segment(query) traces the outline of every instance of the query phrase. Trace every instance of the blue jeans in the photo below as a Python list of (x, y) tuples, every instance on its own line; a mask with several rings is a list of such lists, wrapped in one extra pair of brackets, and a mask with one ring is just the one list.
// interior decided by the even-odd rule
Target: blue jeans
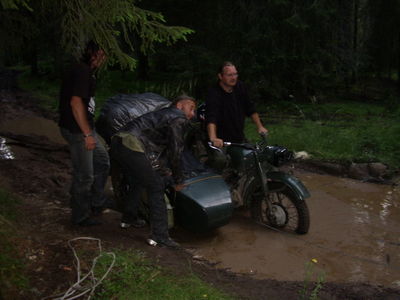
[(98, 138), (97, 134), (93, 129), (93, 133), (96, 140), (96, 146), (94, 150), (88, 151), (85, 147), (85, 141), (82, 133), (73, 133), (64, 128), (60, 128), (60, 132), (69, 145), (72, 164), (72, 182), (70, 190), (71, 200), (70, 205), (72, 210), (72, 214), (71, 218), (72, 222), (76, 224), (84, 220), (90, 216), (91, 208), (104, 206), (106, 199), (104, 189), (109, 173), (110, 166), (108, 152)]

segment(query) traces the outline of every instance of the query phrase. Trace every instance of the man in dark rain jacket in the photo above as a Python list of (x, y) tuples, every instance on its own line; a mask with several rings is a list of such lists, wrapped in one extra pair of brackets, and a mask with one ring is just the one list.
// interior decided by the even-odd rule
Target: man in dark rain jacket
[(196, 104), (194, 99), (183, 94), (177, 98), (170, 107), (145, 114), (128, 123), (112, 138), (111, 149), (111, 157), (113, 161), (118, 163), (128, 181), (129, 188), (123, 211), (121, 223), (121, 228), (136, 227), (141, 227), (145, 225), (144, 221), (138, 218), (138, 202), (144, 188), (147, 193), (150, 210), (150, 219), (151, 233), (148, 241), (150, 245), (157, 245), (175, 248), (180, 246), (169, 237), (167, 211), (164, 195), (166, 177), (172, 178), (174, 188), (178, 191), (183, 188), (183, 178), (181, 162), (181, 157), (184, 146), (184, 133), (189, 120), (193, 117)]

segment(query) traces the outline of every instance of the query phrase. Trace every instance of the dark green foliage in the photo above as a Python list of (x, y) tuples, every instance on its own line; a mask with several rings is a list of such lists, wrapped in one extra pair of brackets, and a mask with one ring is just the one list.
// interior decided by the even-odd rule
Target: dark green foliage
[[(371, 0), (310, 0), (300, 1), (278, 0), (199, 1), (191, 0), (143, 0), (139, 2), (124, 0), (103, 1), (59, 0), (24, 1), (20, 0), (2, 0), (0, 38), (7, 41), (0, 51), (0, 64), (11, 64), (23, 60), (31, 65), (34, 72), (41, 72), (39, 61), (44, 59), (53, 62), (54, 72), (62, 67), (65, 52), (78, 56), (85, 41), (90, 38), (96, 40), (109, 52), (109, 64), (116, 64), (115, 68), (137, 68), (137, 79), (149, 81), (186, 81), (195, 82), (194, 97), (204, 99), (207, 89), (216, 79), (216, 70), (223, 61), (230, 60), (236, 64), (240, 73), (240, 78), (246, 81), (255, 100), (260, 103), (270, 103), (277, 100), (287, 100), (293, 95), (296, 100), (307, 101), (312, 97), (329, 99), (339, 91), (351, 92), (354, 87), (367, 90), (370, 79), (386, 78), (400, 82), (400, 0), (377, 1)], [(180, 26), (166, 26), (164, 16), (168, 23)], [(20, 8), (11, 11), (7, 7)]]
[[(391, 25), (392, 21), (386, 20), (384, 16), (370, 12), (377, 6), (384, 6), (394, 16), (400, 16), (393, 0), (389, 3), (369, 0), (334, 1), (322, 0), (292, 1), (282, 0), (196, 1), (192, 0), (180, 1), (175, 0), (153, 1), (144, 0), (143, 5), (150, 9), (163, 12), (172, 23), (178, 22), (195, 30), (187, 44), (178, 43), (172, 48), (161, 47), (150, 59), (153, 63), (149, 72), (198, 78), (199, 92), (196, 96), (202, 98), (205, 90), (216, 78), (216, 68), (225, 60), (231, 60), (238, 66), (241, 78), (248, 82), (257, 101), (268, 102), (294, 95), (296, 99), (307, 99), (312, 96), (324, 95), (332, 87), (342, 86), (347, 89), (375, 71), (379, 62), (377, 54), (372, 53), (372, 40), (379, 46), (379, 37), (373, 34), (377, 23), (385, 23), (379, 27), (400, 28)], [(398, 53), (396, 46), (389, 52), (381, 51), (392, 64), (390, 70), (395, 72), (397, 59), (392, 53)], [(395, 31), (384, 38), (394, 44), (398, 44)]]
[[(107, 52), (109, 65), (116, 64), (125, 69), (134, 69), (136, 64), (134, 53), (139, 51), (143, 53), (151, 52), (158, 43), (172, 44), (179, 40), (186, 40), (186, 36), (194, 31), (183, 27), (165, 25), (163, 14), (142, 9), (136, 6), (134, 1), (124, 0), (103, 1), (99, 0), (84, 1), (78, 0), (44, 0), (38, 1), (2, 0), (2, 9), (0, 9), (1, 24), (0, 35), (1, 39), (6, 41), (7, 48), (0, 50), (0, 61), (4, 63), (14, 63), (26, 57), (25, 62), (31, 64), (33, 73), (37, 73), (37, 64), (39, 59), (43, 57), (53, 57), (55, 69), (62, 64), (62, 59), (66, 54), (79, 58), (88, 40), (94, 40)], [(16, 52), (16, 57), (8, 57), (10, 52)], [(17, 5), (22, 3), (27, 5)]]

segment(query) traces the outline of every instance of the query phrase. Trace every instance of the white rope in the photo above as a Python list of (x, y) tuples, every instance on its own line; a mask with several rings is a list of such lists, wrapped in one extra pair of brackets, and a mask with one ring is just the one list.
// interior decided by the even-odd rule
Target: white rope
[[(112, 252), (103, 252), (101, 245), (101, 240), (96, 238), (88, 237), (78, 237), (68, 241), (68, 245), (71, 249), (73, 253), (75, 260), (74, 261), (77, 273), (77, 281), (63, 294), (56, 295), (44, 298), (44, 299), (61, 300), (71, 300), (76, 299), (85, 295), (89, 293), (87, 300), (91, 299), (94, 293), (95, 289), (106, 277), (114, 266), (116, 258), (115, 254)], [(79, 240), (95, 241), (98, 243), (99, 255), (93, 259), (92, 265), (88, 273), (82, 276), (81, 271), (81, 265), (80, 260), (72, 243)], [(94, 270), (99, 259), (105, 255), (108, 255), (112, 257), (112, 261), (103, 276), (99, 279), (95, 278)]]

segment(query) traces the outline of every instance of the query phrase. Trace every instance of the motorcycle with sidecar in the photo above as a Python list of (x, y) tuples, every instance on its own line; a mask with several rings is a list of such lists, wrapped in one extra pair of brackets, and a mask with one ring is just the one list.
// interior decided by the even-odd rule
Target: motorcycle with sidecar
[[(182, 157), (182, 161), (185, 172), (185, 188), (178, 192), (167, 188), (165, 195), (165, 200), (167, 204), (170, 228), (177, 222), (183, 228), (194, 231), (205, 231), (215, 229), (228, 223), (232, 217), (234, 208), (242, 207), (249, 210), (252, 218), (259, 224), (278, 230), (304, 234), (308, 232), (310, 223), (309, 211), (305, 200), (311, 195), (299, 179), (285, 172), (279, 170), (279, 166), (289, 161), (293, 154), (284, 147), (268, 145), (266, 136), (262, 136), (261, 140), (256, 143), (232, 143), (226, 142), (224, 149), (219, 149), (208, 143), (201, 118), (196, 121), (186, 135), (186, 148)], [(122, 95), (109, 99), (103, 107), (96, 125), (98, 131), (107, 142), (110, 136), (130, 120), (144, 113), (170, 105), (169, 101), (156, 94), (146, 93), (131, 95)], [(111, 176), (117, 210), (121, 209), (128, 186), (124, 176), (117, 165), (112, 164)], [(145, 220), (149, 210), (144, 193), (138, 209)]]

